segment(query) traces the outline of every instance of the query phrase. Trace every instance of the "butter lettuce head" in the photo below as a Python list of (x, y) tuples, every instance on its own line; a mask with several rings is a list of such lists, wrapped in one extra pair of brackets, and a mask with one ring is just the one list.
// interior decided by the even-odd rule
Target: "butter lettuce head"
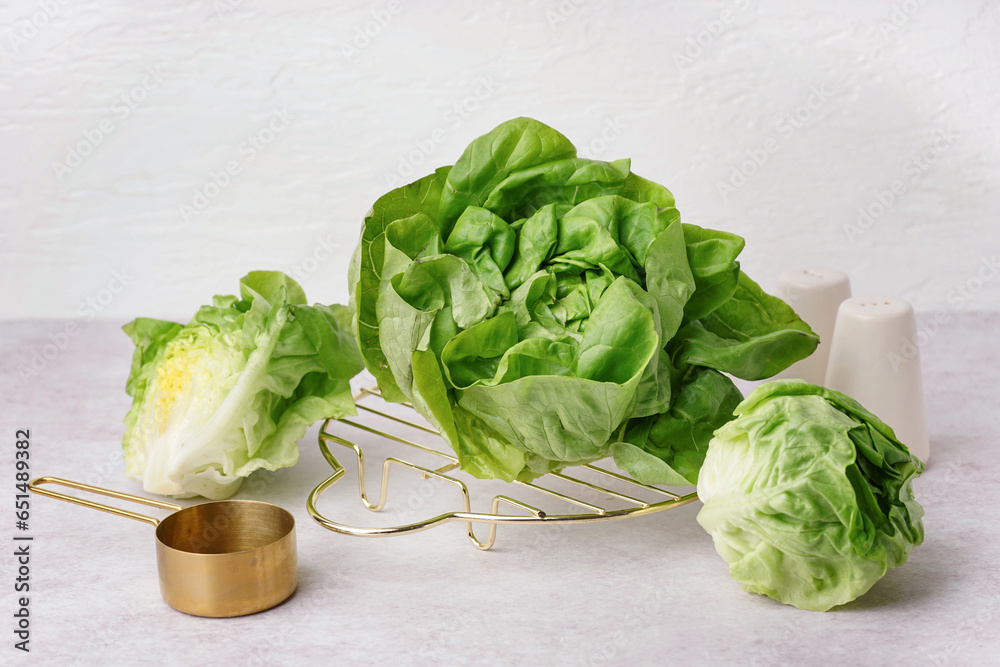
[(228, 498), (237, 491), (243, 479), (257, 469), (273, 470), (296, 464), (298, 457), (297, 443), (309, 425), (322, 418), (355, 414), (349, 381), (363, 366), (349, 324), (349, 314), (345, 306), (306, 305), (305, 294), (296, 282), (282, 273), (257, 271), (240, 280), (240, 296), (215, 296), (213, 304), (202, 307), (187, 325), (141, 317), (123, 327), (136, 345), (126, 391), (134, 400), (125, 418), (123, 444), (127, 475), (142, 482), (147, 492), (182, 497), (199, 495), (214, 499)]
[(644, 482), (694, 484), (712, 431), (727, 420), (742, 397), (724, 372), (751, 379), (770, 376), (813, 351), (818, 339), (785, 303), (766, 294), (740, 270), (736, 257), (744, 247), (741, 237), (682, 223), (669, 190), (632, 173), (628, 159), (609, 162), (580, 158), (567, 138), (539, 121), (517, 117), (470, 143), (456, 163), (380, 197), (366, 217), (350, 269), (350, 308), (362, 356), (387, 401), (408, 401), (438, 428), (456, 453), (462, 469), (478, 477), (526, 480), (564, 466), (614, 456), (619, 465)]
[(738, 417), (720, 428), (711, 442), (698, 480), (698, 496), (704, 504), (696, 519), (712, 535), (717, 552), (730, 564), (730, 575), (748, 591), (763, 594), (799, 608), (824, 611), (860, 597), (889, 570), (904, 563), (913, 547), (923, 541), (922, 509), (913, 496), (912, 481), (925, 468), (881, 420), (844, 394), (793, 379), (764, 383), (734, 410)]

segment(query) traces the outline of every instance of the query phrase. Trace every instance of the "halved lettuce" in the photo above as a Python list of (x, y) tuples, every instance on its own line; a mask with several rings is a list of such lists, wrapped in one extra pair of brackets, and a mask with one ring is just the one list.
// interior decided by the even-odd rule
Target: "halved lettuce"
[(729, 419), (741, 396), (724, 372), (751, 379), (769, 376), (811, 353), (819, 340), (785, 303), (767, 295), (740, 271), (736, 258), (744, 244), (739, 236), (682, 224), (670, 191), (631, 172), (628, 159), (608, 162), (579, 158), (570, 140), (539, 121), (518, 117), (472, 142), (455, 164), (378, 198), (367, 217), (350, 268), (350, 306), (361, 353), (387, 401), (412, 401), (418, 411), (439, 428), (458, 456), (462, 469), (478, 477), (527, 480), (563, 466), (588, 462), (613, 454), (617, 464), (637, 478), (656, 483), (694, 483), (712, 430)]
[(298, 461), (297, 443), (309, 425), (320, 419), (356, 414), (348, 382), (363, 366), (350, 328), (348, 311), (344, 306), (307, 305), (303, 290), (294, 280), (279, 272), (253, 271), (240, 281), (240, 296), (217, 296), (186, 325), (141, 317), (123, 327), (136, 345), (126, 389), (134, 401), (125, 418), (126, 429), (123, 439), (127, 475), (142, 482), (145, 491), (180, 497), (199, 495), (214, 499), (228, 498), (237, 491), (243, 479), (259, 468), (272, 470), (293, 465)]
[(794, 379), (764, 383), (734, 410), (738, 417), (716, 431), (699, 477), (697, 494), (704, 504), (696, 520), (712, 535), (718, 553), (729, 563), (731, 576), (749, 590), (804, 609), (823, 610), (851, 601), (869, 590), (888, 570), (903, 564), (912, 548), (923, 541), (922, 509), (913, 496), (912, 481), (924, 468), (886, 424), (846, 395)]

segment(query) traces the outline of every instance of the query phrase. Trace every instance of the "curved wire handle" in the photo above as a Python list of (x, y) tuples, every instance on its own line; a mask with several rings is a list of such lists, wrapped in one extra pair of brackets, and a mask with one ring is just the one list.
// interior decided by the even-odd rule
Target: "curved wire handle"
[(48, 476), (44, 476), (35, 479), (30, 482), (28, 487), (31, 492), (97, 510), (151, 524), (155, 527), (159, 525), (160, 519), (96, 502), (72, 496), (41, 487), (45, 484), (59, 485), (88, 492), (168, 510), (175, 511), (182, 509), (180, 505), (111, 490), (60, 478)]
[[(366, 492), (363, 451), (355, 444), (337, 436), (325, 432), (325, 424), (320, 434), (319, 445), (324, 457), (335, 471), (331, 476), (319, 484), (310, 494), (307, 500), (307, 508), (312, 518), (325, 527), (335, 532), (359, 536), (386, 536), (426, 530), (440, 524), (455, 521), (465, 521), (469, 540), (477, 549), (486, 550), (493, 546), (496, 536), (497, 523), (513, 523), (546, 518), (543, 511), (506, 496), (496, 496), (493, 500), (491, 515), (472, 514), (470, 493), (465, 483), (446, 474), (393, 457), (387, 458), (384, 462), (378, 503), (372, 503)], [(390, 470), (393, 465), (418, 471), (425, 477), (434, 477), (453, 484), (461, 490), (463, 500), (464, 512), (450, 512), (422, 521), (393, 527), (367, 528), (348, 526), (329, 520), (318, 511), (316, 504), (319, 497), (345, 474), (346, 470), (331, 453), (326, 443), (326, 438), (353, 450), (357, 457), (359, 473), (359, 494), (366, 508), (372, 511), (380, 511), (386, 503)], [(499, 516), (497, 512), (501, 501), (529, 512), (531, 516)], [(476, 536), (471, 522), (490, 522), (489, 534), (485, 542), (479, 540)]]
[[(368, 537), (382, 537), (423, 531), (448, 522), (465, 522), (467, 537), (478, 550), (489, 550), (495, 542), (497, 524), (549, 523), (556, 524), (596, 522), (649, 514), (684, 505), (696, 499), (696, 492), (680, 495), (638, 482), (622, 475), (589, 464), (582, 467), (620, 481), (668, 497), (665, 501), (650, 503), (562, 473), (550, 473), (549, 476), (607, 495), (634, 506), (622, 509), (610, 510), (532, 483), (518, 482), (513, 483), (585, 509), (586, 513), (550, 515), (541, 509), (505, 495), (497, 495), (493, 499), (490, 513), (472, 513), (469, 490), (465, 483), (444, 473), (458, 467), (458, 460), (454, 456), (383, 431), (346, 419), (335, 420), (327, 419), (320, 430), (318, 441), (321, 453), (334, 471), (332, 475), (315, 487), (307, 499), (307, 509), (314, 520), (326, 529), (343, 534)], [(322, 494), (345, 475), (346, 470), (333, 455), (328, 445), (328, 440), (354, 451), (357, 460), (359, 495), (365, 507), (372, 511), (380, 511), (386, 505), (390, 470), (393, 466), (406, 468), (419, 472), (423, 478), (433, 477), (457, 486), (462, 493), (463, 511), (446, 513), (417, 522), (396, 526), (367, 528), (347, 525), (327, 519), (317, 508), (317, 502)], [(333, 420), (446, 459), (449, 464), (437, 469), (423, 467), (395, 457), (384, 459), (378, 500), (374, 503), (367, 494), (364, 453), (357, 444), (329, 432), (328, 428)], [(357, 403), (358, 407), (371, 413), (434, 435), (439, 435), (437, 431), (417, 423)], [(489, 523), (488, 538), (483, 542), (474, 535), (473, 523)], [(498, 514), (501, 503), (523, 510), (525, 515)], [(376, 391), (365, 389), (355, 398), (356, 402), (366, 395), (378, 396)]]

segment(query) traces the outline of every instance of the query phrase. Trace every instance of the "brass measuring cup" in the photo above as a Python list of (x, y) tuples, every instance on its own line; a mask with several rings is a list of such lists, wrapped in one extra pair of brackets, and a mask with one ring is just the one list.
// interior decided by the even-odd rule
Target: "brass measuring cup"
[[(114, 491), (59, 478), (45, 476), (31, 481), (28, 488), (35, 493), (151, 524), (156, 527), (156, 549), (160, 588), (163, 599), (173, 608), (192, 615), (210, 617), (232, 617), (250, 614), (268, 609), (287, 599), (297, 587), (297, 558), (293, 516), (287, 511), (269, 503), (247, 500), (213, 501), (185, 508), (171, 503)], [(58, 485), (173, 511), (162, 520), (43, 488), (45, 484)]]

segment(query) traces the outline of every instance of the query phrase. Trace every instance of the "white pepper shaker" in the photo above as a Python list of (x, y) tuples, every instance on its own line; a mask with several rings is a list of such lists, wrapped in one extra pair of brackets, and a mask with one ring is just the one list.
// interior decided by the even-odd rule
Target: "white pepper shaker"
[(846, 299), (851, 298), (851, 288), (848, 276), (836, 268), (799, 268), (786, 271), (779, 276), (778, 295), (789, 304), (820, 338), (820, 344), (811, 356), (797, 362), (775, 377), (781, 378), (798, 378), (813, 384), (823, 385), (826, 377), (830, 345), (839, 306)]
[(912, 306), (904, 300), (891, 297), (848, 298), (840, 305), (830, 347), (825, 386), (851, 396), (889, 425), (915, 456), (926, 463), (930, 454), (925, 412), (925, 406), (915, 318)]

